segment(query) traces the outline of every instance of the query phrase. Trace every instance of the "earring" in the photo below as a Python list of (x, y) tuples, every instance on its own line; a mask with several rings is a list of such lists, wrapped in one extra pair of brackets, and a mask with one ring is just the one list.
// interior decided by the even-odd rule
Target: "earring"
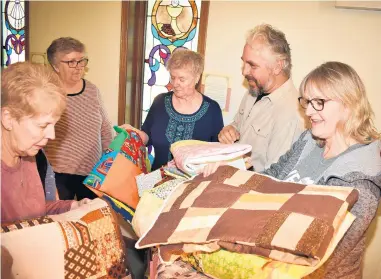
[(4, 127), (7, 131), (11, 131), (12, 130), (12, 126), (10, 125), (8, 125)]

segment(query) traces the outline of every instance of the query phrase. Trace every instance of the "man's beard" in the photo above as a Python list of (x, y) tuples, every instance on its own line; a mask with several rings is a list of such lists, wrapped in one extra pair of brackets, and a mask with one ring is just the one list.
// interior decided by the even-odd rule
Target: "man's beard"
[(246, 80), (249, 81), (254, 81), (256, 85), (256, 88), (251, 87), (249, 83), (249, 92), (251, 95), (256, 97), (257, 96), (261, 94), (265, 93), (263, 88), (254, 77), (249, 76), (245, 76)]

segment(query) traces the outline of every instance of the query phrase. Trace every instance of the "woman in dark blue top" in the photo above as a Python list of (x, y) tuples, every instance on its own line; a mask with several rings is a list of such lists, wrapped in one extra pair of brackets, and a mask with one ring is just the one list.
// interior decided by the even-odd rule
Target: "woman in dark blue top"
[(195, 89), (203, 71), (204, 65), (204, 58), (199, 54), (187, 49), (176, 49), (172, 54), (167, 63), (166, 67), (170, 73), (171, 83), (173, 86), (173, 91), (161, 94), (156, 97), (150, 109), (142, 128), (143, 133), (139, 131), (143, 141), (149, 145), (153, 145), (155, 152), (155, 159), (151, 170), (158, 169), (172, 159), (172, 156), (169, 149), (171, 144), (178, 141), (191, 139), (212, 142), (218, 142), (218, 134), (224, 126), (223, 123), (222, 112), (217, 102), (202, 94)]
[(154, 170), (162, 166), (173, 158), (169, 150), (171, 144), (178, 141), (183, 140), (192, 139), (211, 142), (218, 142), (218, 134), (223, 127), (222, 112), (217, 102), (204, 95), (201, 95), (202, 101), (200, 107), (193, 113), (187, 115), (177, 111), (172, 102), (176, 96), (174, 92), (167, 92), (156, 97), (152, 105), (145, 121), (141, 129), (148, 135), (149, 139), (147, 145), (153, 145), (155, 149), (155, 159), (152, 168)]

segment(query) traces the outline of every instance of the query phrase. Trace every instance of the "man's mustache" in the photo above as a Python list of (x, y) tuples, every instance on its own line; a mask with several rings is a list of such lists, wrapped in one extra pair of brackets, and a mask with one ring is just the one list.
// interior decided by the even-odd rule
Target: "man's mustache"
[(253, 82), (257, 83), (257, 80), (253, 77), (249, 76), (245, 76), (246, 80), (249, 81), (255, 81)]

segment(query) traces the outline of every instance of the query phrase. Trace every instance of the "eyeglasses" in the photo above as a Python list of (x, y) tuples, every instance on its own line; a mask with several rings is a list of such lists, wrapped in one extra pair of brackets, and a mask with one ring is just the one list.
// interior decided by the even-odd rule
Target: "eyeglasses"
[(87, 58), (83, 58), (85, 59), (82, 59), (78, 61), (74, 60), (66, 61), (61, 61), (59, 62), (66, 63), (69, 67), (70, 68), (74, 68), (78, 67), (78, 65), (81, 67), (85, 67), (88, 63), (89, 59)]
[(309, 100), (302, 97), (299, 97), (298, 100), (302, 108), (307, 109), (309, 103), (311, 103), (312, 107), (317, 111), (322, 111), (326, 102), (330, 101), (332, 100), (326, 99), (315, 98), (310, 100)]

